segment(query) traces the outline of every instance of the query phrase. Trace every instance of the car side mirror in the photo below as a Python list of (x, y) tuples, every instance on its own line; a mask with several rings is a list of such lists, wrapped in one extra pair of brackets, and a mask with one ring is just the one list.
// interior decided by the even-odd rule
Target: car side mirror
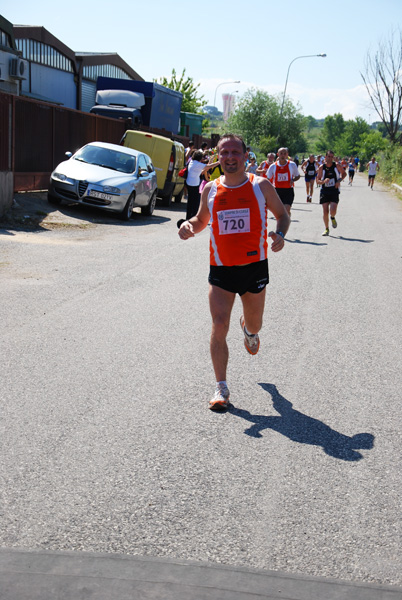
[(66, 153), (65, 151), (65, 155), (67, 158), (71, 158), (72, 154), (72, 152), (68, 151)]
[(144, 177), (149, 175), (148, 171), (144, 169), (142, 169), (141, 171), (140, 169), (139, 175), (140, 177)]

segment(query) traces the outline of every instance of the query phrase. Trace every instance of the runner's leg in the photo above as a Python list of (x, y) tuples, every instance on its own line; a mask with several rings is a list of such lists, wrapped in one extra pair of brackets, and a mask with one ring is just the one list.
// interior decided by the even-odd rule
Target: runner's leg
[(330, 202), (326, 202), (322, 204), (323, 212), (323, 218), (324, 224), (326, 229), (329, 229), (329, 212)]
[(210, 342), (210, 349), (211, 357), (216, 378), (216, 381), (226, 381), (226, 375), (229, 353), (226, 339), (230, 323), (230, 318), (235, 298), (235, 294), (213, 285), (209, 286), (209, 297), (210, 309), (212, 320), (212, 330)]
[(243, 313), (245, 326), (249, 334), (255, 334), (259, 332), (262, 326), (263, 320), (263, 315), (265, 306), (266, 288), (264, 288), (260, 293), (253, 293), (247, 292), (240, 297), (243, 305)]

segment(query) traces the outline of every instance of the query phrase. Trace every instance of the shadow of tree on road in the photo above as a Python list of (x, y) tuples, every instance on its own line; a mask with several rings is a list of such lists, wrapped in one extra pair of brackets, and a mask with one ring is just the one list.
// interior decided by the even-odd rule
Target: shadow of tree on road
[(373, 449), (375, 437), (369, 433), (360, 433), (350, 437), (336, 431), (321, 421), (308, 416), (294, 409), (292, 403), (282, 396), (278, 391), (275, 385), (267, 383), (258, 383), (261, 387), (271, 395), (274, 407), (281, 416), (255, 415), (246, 410), (237, 408), (231, 405), (229, 409), (230, 413), (252, 423), (243, 433), (256, 438), (262, 438), (261, 431), (271, 429), (287, 437), (291, 440), (300, 443), (321, 446), (326, 454), (338, 459), (348, 461), (359, 461), (364, 457), (357, 449)]

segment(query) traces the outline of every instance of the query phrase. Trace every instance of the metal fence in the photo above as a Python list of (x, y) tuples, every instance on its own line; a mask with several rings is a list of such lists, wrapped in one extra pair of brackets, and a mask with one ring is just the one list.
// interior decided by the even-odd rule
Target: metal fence
[[(14, 175), (14, 191), (47, 189), (50, 175), (55, 166), (65, 158), (65, 152), (69, 151), (73, 152), (87, 143), (94, 141), (100, 141), (118, 144), (128, 126), (128, 122), (100, 116), (0, 92), (0, 171), (12, 171)], [(189, 138), (174, 136), (169, 132), (144, 128), (143, 129), (178, 140), (187, 145)], [(202, 142), (212, 143), (211, 139), (195, 136), (196, 146), (200, 147)]]

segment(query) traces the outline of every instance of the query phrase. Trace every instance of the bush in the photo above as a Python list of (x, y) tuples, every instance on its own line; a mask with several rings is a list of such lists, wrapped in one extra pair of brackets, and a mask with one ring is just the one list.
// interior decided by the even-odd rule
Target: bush
[(388, 183), (397, 183), (398, 185), (402, 185), (402, 147), (398, 145), (390, 145), (380, 156), (380, 170), (381, 178)]

